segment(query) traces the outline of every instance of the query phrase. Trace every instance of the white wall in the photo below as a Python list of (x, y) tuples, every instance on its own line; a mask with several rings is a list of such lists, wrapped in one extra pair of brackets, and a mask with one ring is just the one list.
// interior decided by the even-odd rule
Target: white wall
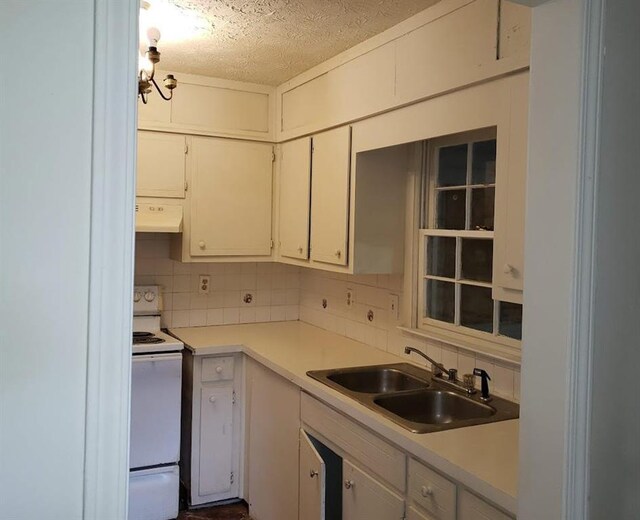
[(82, 518), (88, 312), (93, 73), (94, 2), (87, 0), (41, 1), (3, 0), (0, 4), (0, 262), (0, 515), (4, 518), (56, 518), (75, 519)]
[(591, 456), (589, 518), (636, 518), (640, 509), (640, 410), (637, 379), (640, 368), (640, 281), (640, 219), (638, 215), (638, 195), (640, 191), (640, 180), (638, 162), (638, 143), (640, 131), (640, 5), (636, 0), (606, 2), (604, 34), (605, 56), (603, 60), (602, 95), (598, 176), (597, 181), (597, 216), (595, 224), (595, 282), (593, 328), (591, 435), (589, 450)]
[(569, 375), (568, 364), (573, 339), (576, 214), (576, 202), (579, 173), (583, 25), (584, 0), (555, 0), (534, 9), (532, 27), (529, 150), (529, 168), (527, 182), (525, 249), (526, 277), (524, 291), (524, 319), (522, 356), (519, 499), (518, 517), (523, 520), (563, 519), (564, 506)]

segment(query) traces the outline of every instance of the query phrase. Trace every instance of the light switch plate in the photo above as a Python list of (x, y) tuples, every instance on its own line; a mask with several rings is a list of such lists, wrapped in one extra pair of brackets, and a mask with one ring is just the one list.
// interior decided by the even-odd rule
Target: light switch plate
[(345, 301), (347, 308), (351, 308), (354, 306), (355, 302), (355, 293), (353, 289), (349, 288), (347, 288), (346, 293), (346, 299)]

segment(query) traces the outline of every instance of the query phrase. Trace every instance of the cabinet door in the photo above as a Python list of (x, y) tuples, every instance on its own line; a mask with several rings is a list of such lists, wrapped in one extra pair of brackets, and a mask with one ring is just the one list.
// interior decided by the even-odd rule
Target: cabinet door
[(298, 518), (298, 484), (299, 468), (300, 388), (258, 363), (247, 359), (247, 370), (249, 418), (248, 423), (248, 493), (251, 518), (258, 520), (286, 520)]
[(301, 428), (300, 433), (299, 489), (299, 513), (298, 518), (308, 520), (324, 520), (325, 516), (326, 476), (325, 465), (320, 455), (305, 432)]
[(433, 517), (426, 515), (426, 514), (419, 511), (415, 508), (412, 506), (408, 508), (406, 516), (407, 520), (433, 520)]
[(494, 260), (493, 280), (500, 293), (494, 293), (494, 298), (515, 303), (522, 303), (522, 295), (524, 272), (525, 195), (527, 167), (528, 82), (529, 74), (522, 74), (512, 79), (509, 136), (507, 147), (508, 158), (505, 162), (506, 168), (497, 169), (495, 211)]
[(149, 197), (185, 198), (185, 171), (186, 143), (185, 136), (175, 134), (139, 131), (138, 136), (137, 163), (137, 182), (136, 195)]
[(271, 255), (272, 163), (273, 146), (269, 144), (221, 139), (193, 137), (190, 155), (191, 190), (190, 251), (192, 256), (221, 256), (225, 255), (242, 256)]
[(200, 418), (200, 456), (199, 479), (199, 495), (203, 496), (217, 494), (230, 491), (232, 484), (231, 474), (233, 469), (233, 389), (230, 385), (225, 387), (205, 388), (201, 389)]
[(343, 477), (344, 481), (343, 498), (343, 520), (401, 520), (404, 516), (404, 500), (388, 489), (383, 485), (348, 462), (343, 460)]
[(311, 138), (304, 138), (284, 143), (281, 147), (281, 162), (279, 184), (279, 231), (280, 255), (288, 257), (302, 259), (308, 259), (309, 253), (309, 233), (311, 166)]
[(459, 499), (458, 516), (458, 520), (511, 520), (511, 517), (495, 508), (474, 495), (465, 490), (460, 493)]
[(349, 212), (351, 127), (342, 127), (313, 136), (312, 171), (311, 221), (311, 260), (338, 265), (347, 265)]

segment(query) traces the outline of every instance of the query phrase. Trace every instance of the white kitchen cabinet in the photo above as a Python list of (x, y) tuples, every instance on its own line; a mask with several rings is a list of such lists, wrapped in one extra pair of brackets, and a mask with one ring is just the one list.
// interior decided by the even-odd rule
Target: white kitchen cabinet
[(433, 519), (442, 520), (456, 520), (456, 484), (424, 465), (413, 459), (410, 458), (408, 468), (408, 493), (410, 500)]
[(281, 256), (305, 260), (309, 258), (310, 197), (311, 193), (311, 138), (307, 137), (282, 144), (280, 148), (279, 195), (278, 211), (279, 215), (279, 250)]
[(298, 518), (298, 480), (299, 468), (300, 388), (258, 363), (247, 359), (248, 443), (246, 450), (248, 454), (248, 500), (251, 517), (256, 520), (281, 520)]
[(156, 132), (138, 131), (137, 176), (136, 195), (142, 197), (185, 198), (185, 169), (187, 148), (185, 135)]
[(324, 461), (307, 434), (301, 428), (300, 433), (299, 489), (299, 511), (298, 518), (308, 520), (325, 520), (326, 470)]
[(241, 395), (241, 361), (233, 356), (213, 357), (196, 356), (186, 350), (183, 361), (183, 420), (181, 458), (181, 479), (187, 488), (189, 505), (194, 506), (216, 501), (239, 497), (241, 493), (240, 485), (241, 431), (240, 399)]
[(510, 112), (508, 132), (504, 132), (507, 142), (497, 145), (506, 147), (504, 167), (497, 169), (496, 176), (495, 220), (493, 275), (494, 285), (493, 297), (498, 300), (522, 304), (522, 295), (524, 275), (525, 194), (526, 187), (527, 161), (528, 91), (529, 74), (522, 74), (513, 78), (510, 83)]
[(347, 265), (348, 259), (349, 195), (350, 173), (351, 128), (347, 126), (314, 135), (313, 140), (312, 167), (311, 210), (311, 259), (315, 261), (342, 266)]
[(213, 138), (192, 137), (189, 158), (190, 185), (189, 252), (192, 257), (231, 256), (269, 256), (271, 252), (272, 176), (273, 146), (269, 144)]
[(497, 509), (478, 497), (466, 490), (462, 490), (459, 495), (458, 516), (458, 520), (512, 520), (512, 517)]
[(347, 460), (343, 460), (343, 478), (344, 482), (343, 499), (343, 520), (402, 520), (404, 516), (405, 501), (381, 483), (352, 464)]
[(434, 520), (434, 518), (425, 514), (412, 506), (408, 507), (407, 512), (406, 519), (409, 520)]

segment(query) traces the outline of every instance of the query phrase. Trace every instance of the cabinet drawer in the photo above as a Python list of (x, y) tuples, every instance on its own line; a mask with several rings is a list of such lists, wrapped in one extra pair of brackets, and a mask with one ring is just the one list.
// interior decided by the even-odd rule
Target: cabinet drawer
[(303, 392), (301, 402), (301, 416), (302, 422), (308, 425), (354, 459), (384, 479), (397, 489), (401, 491), (405, 491), (406, 457), (403, 453), (361, 426)]
[(512, 520), (512, 517), (502, 512), (466, 490), (461, 490), (459, 498), (459, 520)]
[(201, 382), (211, 382), (229, 380), (233, 379), (234, 373), (234, 358), (230, 356), (228, 357), (214, 357), (204, 358), (202, 362)]
[(408, 494), (411, 500), (426, 510), (434, 519), (441, 520), (456, 520), (456, 485), (452, 482), (425, 466), (410, 458), (409, 462), (408, 485)]

